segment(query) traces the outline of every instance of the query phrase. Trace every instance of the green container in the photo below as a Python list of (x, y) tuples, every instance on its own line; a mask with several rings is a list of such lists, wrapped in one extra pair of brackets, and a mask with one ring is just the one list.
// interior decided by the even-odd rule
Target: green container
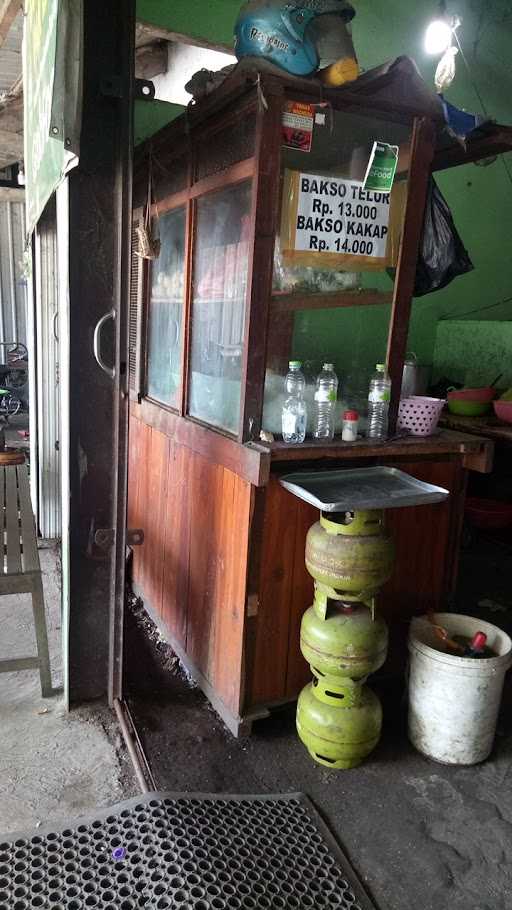
[(316, 679), (304, 688), (298, 699), (296, 722), (298, 735), (312, 757), (317, 763), (335, 769), (348, 769), (358, 766), (372, 751), (379, 741), (382, 723), (382, 709), (377, 696), (367, 687), (347, 682), (346, 686), (329, 682), (328, 687), (323, 680)]
[(300, 640), (301, 651), (316, 676), (349, 678), (355, 680), (364, 678), (381, 667), (386, 660), (388, 644), (388, 631), (385, 623), (379, 616), (373, 617), (367, 605), (360, 603), (351, 604), (348, 609), (340, 602), (334, 601), (322, 590), (317, 587), (315, 594), (315, 602), (304, 614), (301, 625)]
[(461, 416), (475, 417), (484, 415), (490, 411), (492, 405), (488, 402), (480, 402), (458, 399), (448, 399), (448, 409), (453, 414)]
[(339, 514), (321, 514), (320, 520), (309, 529), (306, 540), (306, 549), (305, 558), (307, 570), (317, 581), (338, 591), (367, 595), (373, 594), (391, 577), (394, 557), (394, 546), (383, 525), (383, 511), (356, 511), (352, 517)]

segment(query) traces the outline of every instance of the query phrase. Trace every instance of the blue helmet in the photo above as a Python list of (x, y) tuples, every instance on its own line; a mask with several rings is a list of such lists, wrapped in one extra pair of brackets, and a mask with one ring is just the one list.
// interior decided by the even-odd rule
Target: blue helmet
[(320, 60), (313, 27), (314, 20), (324, 15), (339, 16), (345, 24), (355, 16), (355, 10), (347, 0), (250, 0), (241, 9), (235, 28), (235, 53), (239, 60), (247, 56), (260, 56), (272, 62), (293, 75), (302, 76), (312, 75), (319, 68)]

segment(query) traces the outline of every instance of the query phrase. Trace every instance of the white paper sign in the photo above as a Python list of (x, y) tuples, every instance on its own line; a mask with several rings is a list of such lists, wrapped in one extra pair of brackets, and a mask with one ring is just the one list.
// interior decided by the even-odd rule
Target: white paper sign
[(298, 251), (315, 251), (385, 259), (386, 253), (390, 206), (390, 193), (365, 190), (361, 182), (301, 173), (299, 177), (299, 194), (294, 249)]

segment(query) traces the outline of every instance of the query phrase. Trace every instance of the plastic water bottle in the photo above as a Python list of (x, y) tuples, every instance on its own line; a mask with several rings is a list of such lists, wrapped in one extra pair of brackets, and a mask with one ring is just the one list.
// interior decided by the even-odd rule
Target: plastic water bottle
[(371, 377), (369, 392), (368, 403), (368, 427), (367, 436), (370, 438), (386, 438), (388, 434), (388, 416), (391, 393), (391, 381), (388, 375), (384, 364), (376, 364), (376, 373)]
[(314, 400), (314, 421), (313, 434), (315, 438), (332, 440), (334, 436), (334, 427), (338, 385), (338, 379), (331, 363), (325, 363), (322, 370), (318, 376), (316, 382), (316, 388)]
[(290, 361), (288, 373), (285, 380), (285, 388), (286, 398), (282, 410), (282, 433), (284, 442), (296, 444), (304, 442), (306, 433), (307, 413), (304, 397), (306, 385), (304, 374), (302, 373), (300, 361)]

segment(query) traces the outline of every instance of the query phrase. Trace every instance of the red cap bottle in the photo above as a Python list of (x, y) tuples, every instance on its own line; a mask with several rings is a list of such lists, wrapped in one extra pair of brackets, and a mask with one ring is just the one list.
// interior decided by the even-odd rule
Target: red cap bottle
[(486, 646), (487, 642), (487, 635), (479, 630), (474, 636), (471, 642), (470, 646), (471, 650), (476, 652), (480, 652), (484, 650)]
[(487, 642), (487, 635), (479, 630), (473, 637), (470, 643), (466, 649), (463, 656), (471, 658), (481, 658), (485, 656), (485, 650)]

